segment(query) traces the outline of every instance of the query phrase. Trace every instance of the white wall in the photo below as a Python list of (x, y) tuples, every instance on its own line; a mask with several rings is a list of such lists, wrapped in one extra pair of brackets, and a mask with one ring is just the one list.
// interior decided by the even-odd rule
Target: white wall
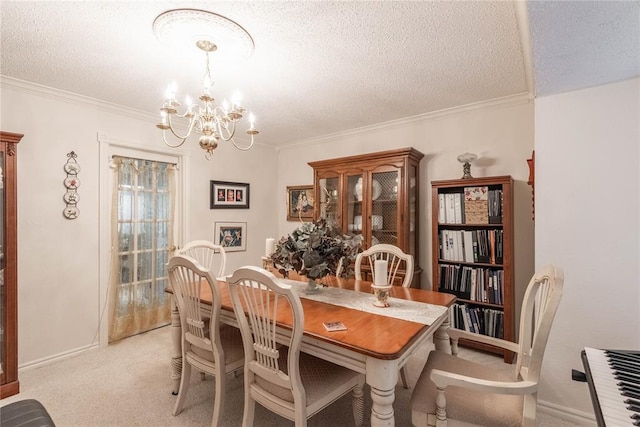
[(593, 416), (586, 384), (571, 381), (571, 368), (583, 370), (579, 354), (584, 347), (630, 349), (640, 349), (640, 176), (640, 78), (628, 81), (536, 99), (535, 115), (536, 177), (536, 266), (554, 262), (565, 270), (564, 294), (551, 334), (545, 357), (539, 399), (563, 407), (573, 408)]
[[(419, 213), (420, 235), (420, 259), (415, 261), (424, 269), (421, 280), (423, 289), (431, 289), (431, 181), (436, 180), (461, 178), (462, 166), (455, 158), (466, 151), (477, 153), (480, 157), (471, 167), (473, 177), (512, 175), (515, 183), (516, 283), (522, 288), (527, 284), (533, 272), (533, 232), (531, 189), (527, 184), (529, 171), (526, 159), (531, 157), (533, 146), (533, 103), (517, 98), (505, 102), (480, 105), (473, 108), (455, 109), (449, 112), (423, 116), (370, 127), (282, 148), (278, 160), (279, 233), (277, 237), (284, 236), (299, 224), (286, 221), (286, 200), (284, 190), (286, 186), (313, 184), (313, 170), (306, 162), (412, 146), (426, 155), (420, 163), (421, 204)], [(521, 300), (524, 291), (520, 289), (516, 295), (517, 300)]]
[[(91, 346), (97, 343), (101, 308), (99, 302), (99, 216), (107, 213), (99, 210), (99, 156), (98, 131), (116, 139), (166, 149), (155, 126), (155, 118), (129, 109), (123, 112), (105, 103), (5, 78), (1, 82), (1, 130), (25, 134), (18, 147), (18, 354), (21, 367)], [(214, 221), (247, 221), (247, 251), (230, 253), (228, 259), (230, 270), (245, 264), (260, 265), (266, 236), (275, 234), (277, 224), (263, 213), (277, 210), (273, 194), (276, 172), (272, 165), (276, 162), (277, 153), (274, 149), (257, 146), (249, 152), (241, 152), (223, 143), (211, 161), (206, 161), (196, 141), (189, 141), (190, 159), (189, 190), (185, 198), (190, 213), (185, 239), (212, 238)], [(209, 210), (209, 183), (211, 179), (250, 183), (251, 208), (247, 210)], [(62, 217), (66, 154), (73, 150), (78, 155), (80, 187), (79, 219), (69, 220)]]

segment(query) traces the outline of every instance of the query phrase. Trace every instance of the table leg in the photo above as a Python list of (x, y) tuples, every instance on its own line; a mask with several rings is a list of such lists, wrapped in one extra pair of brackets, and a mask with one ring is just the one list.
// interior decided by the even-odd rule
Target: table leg
[(395, 426), (393, 404), (395, 397), (395, 389), (398, 379), (398, 365), (397, 360), (383, 360), (372, 358), (367, 358), (366, 367), (366, 381), (371, 389), (372, 404), (371, 417), (371, 427), (384, 426)]
[(171, 378), (173, 382), (172, 395), (178, 395), (182, 369), (181, 329), (180, 317), (174, 295), (171, 298), (171, 334), (172, 342), (171, 365), (172, 372), (171, 374)]
[(436, 350), (445, 352), (451, 355), (451, 348), (450, 337), (448, 333), (448, 330), (450, 326), (450, 319), (448, 315), (440, 326), (439, 326), (434, 335), (434, 345)]

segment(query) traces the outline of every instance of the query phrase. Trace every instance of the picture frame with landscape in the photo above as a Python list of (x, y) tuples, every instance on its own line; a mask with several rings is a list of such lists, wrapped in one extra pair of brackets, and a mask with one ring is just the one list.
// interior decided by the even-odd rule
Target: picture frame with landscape
[(226, 252), (242, 251), (246, 251), (246, 242), (247, 222), (214, 222), (214, 243), (223, 247)]
[(304, 185), (300, 186), (286, 186), (287, 194), (287, 221), (306, 220), (313, 219), (314, 215), (314, 189), (313, 185)]

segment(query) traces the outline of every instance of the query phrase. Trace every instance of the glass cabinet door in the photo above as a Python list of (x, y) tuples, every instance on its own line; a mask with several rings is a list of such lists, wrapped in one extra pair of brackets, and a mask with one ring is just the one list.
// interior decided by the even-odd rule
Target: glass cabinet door
[(325, 219), (328, 225), (342, 227), (340, 213), (340, 198), (339, 177), (335, 176), (334, 177), (320, 178), (318, 182), (320, 187), (319, 192), (319, 198), (316, 204), (319, 210), (319, 218)]
[[(355, 175), (346, 175), (346, 198), (344, 199), (346, 202), (346, 214), (347, 232), (356, 235), (361, 235), (366, 229), (366, 222), (363, 217), (365, 213), (364, 211), (363, 202), (366, 198), (363, 194), (363, 174), (359, 174)], [(366, 234), (365, 236), (365, 244), (366, 242)]]
[(398, 246), (399, 230), (400, 226), (399, 221), (399, 170), (393, 170), (394, 171), (376, 172), (372, 173), (371, 190), (371, 245), (383, 243)]

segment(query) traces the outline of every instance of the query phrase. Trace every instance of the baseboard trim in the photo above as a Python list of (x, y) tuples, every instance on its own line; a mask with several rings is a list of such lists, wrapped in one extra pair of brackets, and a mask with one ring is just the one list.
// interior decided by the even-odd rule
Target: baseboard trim
[(544, 401), (538, 400), (537, 409), (538, 411), (576, 424), (582, 426), (597, 426), (596, 420), (593, 414), (580, 411)]
[(28, 370), (44, 366), (73, 357), (92, 350), (99, 350), (99, 343), (88, 345), (64, 352), (56, 354), (43, 358), (35, 360), (19, 366), (18, 370), (19, 372)]

